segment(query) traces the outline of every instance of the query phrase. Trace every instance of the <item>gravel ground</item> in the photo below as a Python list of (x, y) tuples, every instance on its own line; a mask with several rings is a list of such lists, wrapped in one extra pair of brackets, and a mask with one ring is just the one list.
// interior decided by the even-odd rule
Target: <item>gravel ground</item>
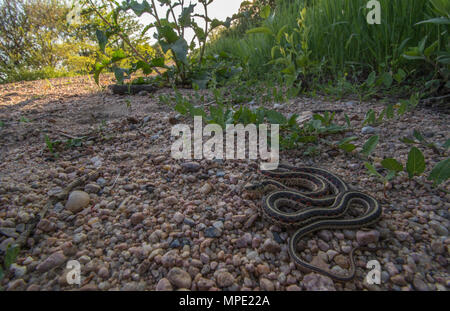
[[(304, 157), (297, 151), (281, 152), (281, 162), (295, 165), (313, 165), (333, 171), (355, 188), (375, 196), (383, 206), (384, 215), (378, 223), (367, 230), (321, 231), (305, 240), (300, 250), (306, 260), (342, 273), (349, 267), (348, 255), (353, 246), (384, 246), (383, 250), (358, 252), (356, 257), (357, 273), (353, 281), (340, 283), (318, 274), (299, 270), (288, 256), (287, 242), (292, 232), (275, 226), (258, 216), (259, 200), (253, 200), (241, 191), (249, 179), (260, 178), (257, 161), (178, 161), (170, 157), (172, 123), (192, 121), (182, 120), (168, 107), (159, 103), (158, 96), (171, 90), (161, 90), (152, 96), (114, 96), (99, 89), (92, 80), (84, 78), (65, 78), (47, 81), (27, 82), (0, 86), (0, 119), (4, 123), (0, 131), (0, 248), (1, 252), (25, 230), (25, 225), (46, 206), (51, 197), (77, 178), (91, 172), (90, 178), (64, 201), (52, 205), (24, 246), (0, 285), (7, 290), (172, 290), (184, 288), (196, 290), (448, 290), (450, 286), (449, 268), (450, 240), (448, 236), (450, 195), (443, 191), (432, 189), (426, 179), (430, 166), (444, 158), (430, 150), (423, 150), (427, 161), (427, 174), (411, 181), (402, 175), (390, 182), (385, 198), (382, 184), (368, 175), (361, 160), (328, 147), (315, 157)], [(385, 121), (383, 125), (362, 130), (361, 124), (367, 109), (382, 110), (383, 103), (330, 102), (320, 98), (298, 98), (289, 103), (275, 106), (282, 113), (299, 113), (316, 109), (345, 109), (356, 129), (351, 133), (336, 135), (333, 140), (342, 139), (344, 135), (359, 136), (359, 149), (372, 132), (381, 135), (374, 157), (376, 164), (384, 157), (395, 157), (405, 163), (409, 148), (398, 140), (412, 133), (414, 127), (431, 140), (441, 143), (449, 138), (450, 116), (421, 108), (395, 121)], [(58, 159), (54, 159), (44, 144), (46, 134), (53, 140), (65, 141), (70, 137), (88, 136), (83, 146), (60, 150)], [(366, 284), (367, 264), (370, 260), (379, 260), (382, 269), (380, 286)], [(81, 285), (68, 285), (66, 263), (77, 259), (81, 265)], [(336, 122), (343, 124), (345, 115), (338, 112)], [(449, 191), (449, 182), (440, 187)]]

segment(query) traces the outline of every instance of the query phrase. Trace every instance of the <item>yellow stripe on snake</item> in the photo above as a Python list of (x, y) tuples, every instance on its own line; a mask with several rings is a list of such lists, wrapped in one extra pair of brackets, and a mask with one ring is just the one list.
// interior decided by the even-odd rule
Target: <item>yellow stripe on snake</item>
[[(297, 253), (296, 248), (299, 241), (308, 234), (324, 229), (351, 229), (369, 226), (379, 220), (382, 214), (382, 209), (376, 199), (369, 195), (355, 190), (351, 190), (342, 179), (330, 172), (323, 169), (305, 166), (301, 167), (296, 167), (285, 165), (279, 165), (278, 170), (261, 172), (270, 179), (246, 186), (245, 190), (250, 193), (258, 194), (263, 196), (261, 209), (265, 217), (271, 222), (286, 228), (298, 228), (289, 241), (288, 251), (295, 263), (308, 270), (320, 273), (338, 281), (348, 281), (354, 278), (356, 271), (353, 257), (355, 248), (350, 253), (351, 270), (347, 276), (339, 275), (313, 265), (303, 260)], [(362, 205), (365, 209), (364, 214), (351, 218), (343, 218), (348, 211), (350, 206), (355, 203)], [(292, 212), (282, 211), (281, 207), (289, 207), (296, 210)], [(307, 190), (301, 191), (290, 187), (299, 186)], [(298, 210), (299, 205), (307, 208)]]

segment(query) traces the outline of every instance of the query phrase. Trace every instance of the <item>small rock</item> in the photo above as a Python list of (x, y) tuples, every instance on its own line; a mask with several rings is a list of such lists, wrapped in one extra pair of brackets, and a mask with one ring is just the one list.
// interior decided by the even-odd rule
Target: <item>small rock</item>
[(69, 197), (66, 203), (65, 208), (72, 212), (73, 213), (77, 213), (79, 212), (88, 206), (90, 199), (89, 194), (83, 191), (73, 191), (69, 196)]
[(7, 290), (8, 291), (21, 291), (25, 290), (26, 286), (26, 282), (22, 279), (19, 279), (11, 281), (8, 285)]
[(179, 224), (183, 222), (184, 218), (184, 215), (182, 213), (178, 212), (176, 212), (173, 217), (174, 221)]
[(92, 184), (87, 184), (84, 189), (84, 191), (88, 193), (92, 193), (97, 194), (101, 189), (102, 188), (99, 185), (95, 184), (90, 183)]
[(301, 291), (301, 288), (299, 286), (295, 285), (288, 285), (290, 286), (286, 287), (286, 291)]
[(208, 194), (212, 191), (212, 187), (209, 183), (205, 183), (199, 190), (200, 193), (204, 195)]
[(206, 291), (213, 287), (215, 287), (215, 282), (212, 280), (207, 279), (203, 278), (200, 278), (197, 282), (197, 286), (198, 290), (202, 291)]
[(188, 162), (186, 163), (182, 163), (181, 165), (182, 169), (186, 172), (197, 172), (201, 169), (201, 165), (195, 162)]
[(265, 291), (274, 291), (275, 288), (272, 282), (269, 280), (265, 278), (261, 278), (260, 281), (260, 288)]
[(98, 276), (102, 277), (101, 278), (105, 279), (109, 278), (109, 272), (107, 268), (105, 267), (101, 267), (98, 272)]
[(4, 227), (0, 227), (0, 233), (8, 237), (15, 238), (19, 237), (19, 234), (17, 233), (15, 228)]
[(280, 252), (281, 248), (280, 245), (273, 240), (271, 239), (266, 239), (262, 247), (264, 251), (271, 253), (276, 253)]
[(234, 283), (235, 279), (232, 274), (226, 271), (220, 271), (222, 272), (218, 272), (216, 276), (217, 285), (220, 287), (228, 287), (232, 285)]
[(392, 277), (391, 276), (391, 281), (395, 284), (400, 286), (404, 286), (408, 284), (407, 283), (403, 275), (399, 274), (397, 275), (396, 275)]
[(46, 219), (43, 219), (38, 223), (37, 227), (44, 232), (50, 232), (55, 230), (56, 228), (56, 227), (53, 223)]
[(379, 130), (370, 126), (365, 126), (367, 127), (363, 127), (361, 133), (364, 135), (373, 134), (379, 131)]
[(95, 284), (89, 283), (91, 284), (87, 284), (80, 288), (79, 291), (98, 291), (98, 288), (96, 284)]
[(192, 279), (190, 275), (185, 271), (177, 267), (173, 267), (169, 272), (167, 276), (167, 278), (170, 282), (173, 285), (179, 288), (184, 288), (189, 289), (191, 286)]
[(403, 241), (407, 240), (409, 236), (410, 236), (408, 232), (400, 231), (395, 231), (394, 233), (396, 237), (399, 241)]
[(174, 205), (178, 203), (178, 199), (174, 196), (169, 196), (171, 197), (166, 198), (166, 202), (171, 205)]
[(205, 237), (212, 238), (217, 238), (221, 236), (222, 232), (218, 229), (215, 227), (212, 226), (205, 229)]
[(133, 225), (137, 225), (141, 223), (145, 219), (145, 215), (143, 213), (139, 212), (138, 212), (136, 213), (135, 213), (131, 216), (130, 221)]
[(343, 255), (336, 255), (338, 256), (334, 257), (334, 261), (341, 267), (345, 269), (348, 269), (349, 267), (349, 262), (348, 258)]
[(160, 279), (156, 286), (156, 291), (172, 291), (173, 289), (173, 288), (170, 282), (167, 278), (163, 278), (161, 279)]
[(303, 284), (308, 291), (334, 291), (336, 290), (334, 286), (334, 284), (331, 278), (315, 273), (311, 273), (306, 275), (303, 279)]
[(378, 241), (380, 234), (379, 232), (375, 230), (370, 230), (372, 231), (359, 231), (356, 233), (356, 237), (357, 241), (360, 245), (366, 245), (371, 243), (375, 243)]
[(56, 252), (51, 255), (45, 260), (36, 267), (36, 270), (41, 273), (46, 272), (53, 268), (57, 267), (63, 264), (66, 260), (66, 258), (62, 252)]
[(413, 284), (415, 289), (419, 291), (430, 291), (430, 289), (426, 283), (417, 275), (414, 277)]
[(443, 236), (448, 236), (448, 230), (438, 222), (434, 220), (432, 221), (430, 221), (429, 225), (438, 235)]
[(21, 266), (14, 263), (12, 265), (11, 263), (10, 270), (15, 274), (13, 275), (17, 278), (21, 278), (24, 274), (25, 275), (27, 271), (27, 267)]

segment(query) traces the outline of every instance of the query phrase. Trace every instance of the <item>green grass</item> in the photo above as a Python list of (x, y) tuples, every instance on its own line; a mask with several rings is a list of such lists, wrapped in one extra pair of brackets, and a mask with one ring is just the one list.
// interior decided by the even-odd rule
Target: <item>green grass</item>
[[(370, 72), (374, 71), (378, 73), (389, 72), (395, 74), (400, 67), (412, 76), (419, 74), (426, 75), (426, 70), (432, 71), (433, 67), (427, 67), (407, 60), (401, 56), (409, 47), (417, 46), (420, 40), (427, 36), (427, 45), (439, 39), (440, 48), (445, 47), (448, 41), (448, 33), (444, 33), (449, 25), (442, 25), (438, 26), (430, 24), (414, 25), (419, 22), (432, 17), (440, 16), (450, 13), (450, 2), (443, 0), (379, 0), (381, 5), (381, 25), (368, 25), (366, 18), (369, 11), (366, 7), (368, 0), (291, 0), (293, 1), (278, 1), (273, 20), (265, 20), (262, 24), (277, 33), (284, 25), (288, 25), (288, 34), (295, 28), (302, 8), (306, 7), (307, 11), (305, 23), (309, 30), (308, 45), (312, 52), (311, 57), (315, 62), (324, 64), (321, 74), (327, 73), (327, 77), (339, 77), (347, 73), (351, 76), (366, 78)], [(270, 77), (277, 71), (277, 67), (265, 65), (271, 60), (271, 50), (274, 45), (274, 38), (263, 34), (251, 34), (243, 37), (235, 35), (219, 37), (208, 45), (208, 53), (215, 54), (224, 51), (235, 57), (239, 58), (248, 65), (249, 76), (253, 78)], [(297, 35), (295, 45), (301, 44)]]
[(58, 70), (54, 68), (50, 67), (46, 67), (39, 70), (31, 70), (20, 68), (15, 68), (14, 70), (7, 72), (5, 80), (0, 79), (0, 83), (8, 83), (22, 81), (31, 81), (45, 79), (64, 77), (72, 77), (78, 75), (77, 73), (63, 70)]

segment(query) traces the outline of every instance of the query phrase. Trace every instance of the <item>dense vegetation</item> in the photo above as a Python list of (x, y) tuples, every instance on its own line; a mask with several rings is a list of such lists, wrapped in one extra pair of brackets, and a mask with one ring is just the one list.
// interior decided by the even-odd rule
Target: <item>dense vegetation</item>
[[(1, 0), (0, 8), (0, 83), (27, 80), (32, 80), (80, 74), (89, 74), (94, 68), (94, 64), (100, 56), (100, 50), (98, 46), (95, 31), (104, 25), (104, 21), (99, 18), (91, 11), (74, 8), (67, 1), (49, 0)], [(137, 35), (143, 28), (132, 15), (123, 15), (119, 20), (125, 33), (130, 36), (132, 41), (139, 49), (154, 54), (153, 48), (149, 45), (147, 37)], [(120, 43), (112, 37), (112, 48)], [(105, 7), (101, 10), (105, 12), (109, 9)], [(78, 18), (73, 18), (74, 13)]]

